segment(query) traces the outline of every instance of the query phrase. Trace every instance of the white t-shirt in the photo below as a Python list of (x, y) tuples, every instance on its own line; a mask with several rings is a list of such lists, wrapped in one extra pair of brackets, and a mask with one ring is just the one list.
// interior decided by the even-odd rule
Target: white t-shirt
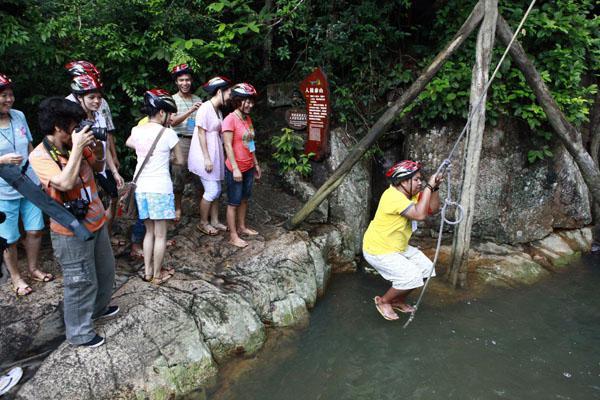
[[(166, 128), (148, 161), (137, 180), (136, 192), (145, 193), (173, 193), (173, 189), (171, 177), (169, 169), (170, 153), (174, 146), (178, 143), (179, 139), (175, 131), (170, 128)], [(134, 176), (138, 171), (153, 143), (162, 128), (159, 124), (149, 123), (144, 125), (133, 127), (131, 133), (131, 142), (135, 148), (137, 159), (137, 163)]]

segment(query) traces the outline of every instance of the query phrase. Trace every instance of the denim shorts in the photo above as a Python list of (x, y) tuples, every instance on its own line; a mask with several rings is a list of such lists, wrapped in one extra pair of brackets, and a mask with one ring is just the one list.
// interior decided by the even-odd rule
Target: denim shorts
[(247, 200), (251, 197), (255, 169), (253, 168), (242, 173), (242, 181), (238, 182), (234, 181), (233, 174), (228, 168), (225, 168), (225, 180), (227, 187), (228, 205), (235, 206), (239, 206), (242, 200)]
[(175, 219), (174, 193), (160, 193), (136, 192), (135, 196), (138, 209), (139, 219), (143, 220), (146, 219), (156, 220), (169, 219)]
[(44, 229), (44, 223), (42, 211), (25, 198), (10, 200), (0, 200), (0, 210), (6, 214), (6, 220), (0, 224), (0, 237), (6, 239), (8, 244), (15, 243), (20, 238), (19, 225), (19, 215), (21, 216), (25, 231), (38, 231)]

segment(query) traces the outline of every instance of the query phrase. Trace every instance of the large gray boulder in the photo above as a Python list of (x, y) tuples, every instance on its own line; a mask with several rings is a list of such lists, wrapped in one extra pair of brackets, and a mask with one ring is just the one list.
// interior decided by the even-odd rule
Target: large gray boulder
[[(371, 173), (368, 162), (361, 160), (354, 166), (341, 184), (331, 195), (329, 201), (329, 221), (337, 225), (342, 230), (346, 250), (360, 255), (362, 247), (362, 237), (367, 228), (369, 223), (371, 196)], [(328, 169), (332, 172), (342, 163), (347, 156), (355, 141), (343, 128), (338, 128), (331, 131), (330, 140), (330, 156), (327, 160)]]
[[(592, 222), (588, 190), (575, 163), (563, 147), (559, 145), (552, 149), (554, 157), (531, 164), (527, 160), (527, 152), (532, 146), (529, 139), (516, 129), (507, 128), (487, 128), (484, 138), (477, 193), (473, 229), (473, 237), (511, 244), (531, 242), (545, 237), (557, 229), (579, 229)], [(428, 171), (434, 172), (447, 155), (458, 136), (458, 129), (444, 128), (421, 132), (407, 132), (404, 149), (397, 158), (412, 158), (425, 161)], [(453, 196), (457, 201), (460, 188), (463, 151), (462, 142), (452, 161), (452, 178)], [(445, 196), (445, 184), (440, 195)]]
[[(229, 254), (218, 263), (194, 263), (200, 260), (186, 250), (196, 239), (192, 234), (178, 237), (180, 252), (187, 255), (188, 265), (182, 262), (175, 277), (158, 287), (132, 276), (115, 294), (113, 302), (122, 308), (117, 318), (97, 324), (97, 332), (107, 338), (106, 345), (96, 349), (85, 349), (64, 343), (46, 359), (32, 379), (24, 384), (18, 393), (19, 400), (140, 398), (163, 399), (175, 394), (184, 394), (212, 382), (220, 365), (237, 354), (253, 355), (265, 344), (265, 326), (285, 327), (306, 325), (308, 318), (308, 309), (314, 306), (329, 277), (333, 260), (338, 260), (342, 251), (339, 231), (326, 226), (310, 235), (306, 232), (289, 232), (277, 227), (265, 237), (253, 240), (247, 249)], [(197, 250), (207, 260), (215, 251)]]

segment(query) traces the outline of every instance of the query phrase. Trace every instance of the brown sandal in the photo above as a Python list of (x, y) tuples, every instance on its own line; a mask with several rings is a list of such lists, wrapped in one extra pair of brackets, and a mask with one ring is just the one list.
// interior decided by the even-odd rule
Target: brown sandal
[(28, 285), (26, 286), (16, 286), (18, 287), (13, 286), (12, 289), (15, 294), (17, 298), (24, 297), (30, 295), (33, 291), (33, 289)]

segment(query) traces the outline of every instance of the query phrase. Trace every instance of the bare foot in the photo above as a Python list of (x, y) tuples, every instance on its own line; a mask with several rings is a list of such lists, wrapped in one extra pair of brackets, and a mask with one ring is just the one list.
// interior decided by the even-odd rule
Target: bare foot
[(242, 228), (241, 227), (238, 231), (238, 234), (241, 235), (254, 236), (258, 235), (258, 232), (250, 228), (246, 227)]
[(248, 246), (248, 243), (240, 238), (236, 238), (238, 239), (230, 239), (228, 243), (229, 243), (239, 248), (244, 248)]
[(175, 212), (174, 224), (178, 224), (179, 223), (181, 219), (182, 211), (181, 209), (176, 209)]
[(36, 268), (36, 269), (30, 271), (30, 275), (32, 279), (39, 282), (43, 282), (45, 283), (53, 281), (56, 278), (50, 273), (46, 273)]

